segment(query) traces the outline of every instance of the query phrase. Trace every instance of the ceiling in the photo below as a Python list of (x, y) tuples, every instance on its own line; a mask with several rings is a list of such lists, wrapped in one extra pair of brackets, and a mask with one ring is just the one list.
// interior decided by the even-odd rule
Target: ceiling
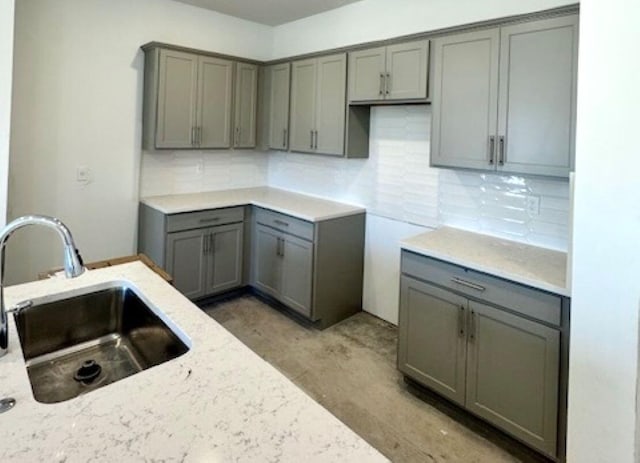
[(275, 26), (337, 8), (361, 0), (175, 0), (180, 2), (216, 11), (228, 15), (271, 26)]

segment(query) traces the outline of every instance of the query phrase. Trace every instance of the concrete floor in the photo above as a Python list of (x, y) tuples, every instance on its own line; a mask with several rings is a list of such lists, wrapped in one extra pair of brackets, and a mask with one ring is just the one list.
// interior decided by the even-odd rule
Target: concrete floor
[(323, 331), (308, 327), (251, 295), (244, 295), (204, 307), (207, 313), (372, 445), (394, 462), (490, 462), (545, 461), (505, 436), (435, 396), (407, 385), (395, 367), (396, 357), (397, 327), (364, 312), (358, 314)]

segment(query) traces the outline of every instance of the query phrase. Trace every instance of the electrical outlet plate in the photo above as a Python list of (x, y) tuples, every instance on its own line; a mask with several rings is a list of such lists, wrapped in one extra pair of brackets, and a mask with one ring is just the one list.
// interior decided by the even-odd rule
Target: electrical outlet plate
[(85, 166), (79, 166), (76, 170), (76, 181), (79, 183), (83, 184), (87, 184), (91, 182), (91, 171), (89, 167)]
[(540, 212), (540, 197), (538, 196), (532, 195), (527, 197), (527, 211), (530, 217), (531, 216), (538, 216)]

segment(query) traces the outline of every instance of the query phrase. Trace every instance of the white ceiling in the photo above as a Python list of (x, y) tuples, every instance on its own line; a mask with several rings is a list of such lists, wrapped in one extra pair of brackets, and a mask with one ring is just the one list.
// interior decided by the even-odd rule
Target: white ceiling
[(361, 0), (174, 0), (184, 3), (216, 11), (225, 14), (267, 25), (275, 26), (337, 8)]

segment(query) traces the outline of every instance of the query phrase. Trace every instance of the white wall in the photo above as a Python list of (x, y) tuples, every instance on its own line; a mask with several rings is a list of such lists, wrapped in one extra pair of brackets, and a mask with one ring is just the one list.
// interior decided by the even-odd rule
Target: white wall
[(571, 325), (568, 456), (570, 463), (612, 462), (621, 463), (638, 462), (640, 454), (634, 452), (636, 434), (639, 430), (637, 411), (638, 341), (638, 314), (640, 303), (640, 146), (637, 135), (640, 103), (638, 45), (640, 41), (640, 4), (635, 0), (586, 0), (581, 3), (581, 25), (578, 97), (577, 144), (573, 228), (573, 285)]
[[(143, 54), (139, 47), (148, 41), (159, 41), (258, 59), (267, 59), (271, 53), (271, 28), (240, 20), (168, 0), (59, 0), (17, 1), (16, 14), (15, 58), (9, 199), (11, 218), (31, 212), (59, 216), (71, 229), (86, 261), (134, 253), (141, 149)], [(9, 247), (8, 275), (11, 282), (35, 278), (36, 272), (60, 265), (61, 253), (54, 234), (36, 230), (24, 230), (16, 234)], [(93, 181), (87, 185), (76, 183), (75, 178), (77, 166), (88, 166), (93, 174)]]
[(379, 40), (501, 17), (549, 9), (578, 2), (573, 0), (496, 0), (488, 1), (466, 0), (396, 0), (392, 2), (388, 0), (363, 0), (337, 9), (276, 27), (274, 31), (274, 58), (290, 56), (376, 40)]
[(4, 226), (6, 222), (8, 177), (9, 163), (9, 148), (11, 117), (11, 102), (12, 80), (13, 54), (14, 28), (14, 0), (5, 0), (0, 3), (0, 227)]

